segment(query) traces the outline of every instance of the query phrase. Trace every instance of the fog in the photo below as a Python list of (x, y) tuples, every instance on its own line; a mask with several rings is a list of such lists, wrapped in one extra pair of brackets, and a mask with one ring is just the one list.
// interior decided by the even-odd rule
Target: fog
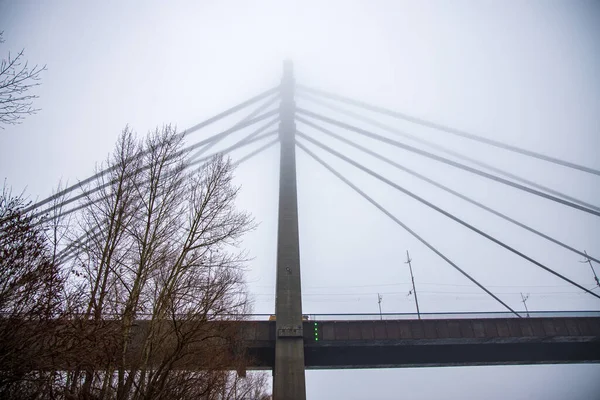
[[(341, 1), (175, 2), (0, 2), (0, 30), (4, 30), (3, 54), (25, 48), (29, 63), (48, 64), (36, 104), (42, 110), (19, 125), (0, 130), (0, 176), (17, 191), (24, 190), (33, 199), (47, 197), (60, 181), (72, 183), (89, 176), (110, 151), (126, 123), (140, 134), (165, 123), (174, 123), (182, 130), (279, 83), (284, 58), (293, 60), (297, 82), (457, 128), (485, 137), (600, 170), (600, 4), (592, 1), (483, 1), (375, 2)], [(421, 312), (500, 311), (504, 308), (300, 150), (297, 151), (303, 313), (378, 313), (377, 294), (382, 294), (382, 312), (415, 312), (405, 251), (410, 250)], [(480, 398), (491, 399), (586, 399), (598, 397), (600, 369), (598, 365), (526, 366), (316, 371), (307, 371), (307, 394), (310, 399)], [(308, 143), (309, 147), (516, 310), (522, 310), (521, 293), (528, 295), (528, 310), (600, 310), (600, 301)], [(600, 218), (525, 193), (337, 128), (332, 130), (572, 246), (600, 257)], [(577, 255), (472, 206), (409, 175), (298, 123), (301, 130), (592, 290), (595, 285), (590, 267)], [(256, 313), (274, 313), (278, 177), (278, 147), (273, 147), (239, 166), (235, 178), (242, 187), (238, 205), (252, 213), (260, 225), (243, 242), (253, 258), (246, 274)], [(600, 207), (599, 177), (536, 160), (402, 121), (367, 112), (370, 117)], [(192, 134), (189, 143), (211, 136), (237, 122), (233, 118)], [(299, 97), (298, 106), (367, 127)], [(232, 153), (235, 160), (261, 145), (257, 144)], [(217, 146), (216, 151), (243, 137), (245, 131)]]

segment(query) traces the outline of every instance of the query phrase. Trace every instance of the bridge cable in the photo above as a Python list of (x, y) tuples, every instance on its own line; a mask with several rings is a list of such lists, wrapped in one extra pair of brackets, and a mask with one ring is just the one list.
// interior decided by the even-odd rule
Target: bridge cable
[[(224, 155), (236, 149), (255, 142), (259, 141), (278, 132), (276, 131), (272, 131), (256, 137), (243, 143), (239, 143), (212, 155), (203, 158), (204, 161), (208, 160), (218, 154), (222, 154)], [(57, 263), (61, 263), (68, 262), (77, 255), (73, 253), (82, 246), (68, 246), (57, 254)], [(258, 148), (235, 162), (234, 165), (237, 166), (277, 143), (279, 139), (278, 137), (273, 140)], [(97, 227), (95, 227), (80, 236), (75, 242), (76, 245), (86, 245), (89, 239), (84, 238), (97, 234)], [(93, 204), (92, 201), (69, 211), (66, 213), (69, 213), (80, 210)], [(200, 160), (196, 160), (188, 165), (187, 168), (200, 162)]]
[[(90, 195), (115, 183), (115, 180), (111, 180), (99, 185), (91, 188), (73, 197), (64, 200), (60, 203), (56, 204), (32, 214), (33, 219), (34, 218), (41, 216), (56, 209)], [(277, 110), (273, 110), (273, 111), (247, 121), (242, 125), (235, 126), (212, 137), (223, 137), (231, 133), (262, 120), (278, 112)], [(174, 153), (170, 158), (171, 159), (210, 142), (211, 138), (188, 146)], [(258, 134), (275, 124), (279, 120), (275, 118), (265, 124), (256, 130), (253, 134)], [(134, 173), (138, 173), (147, 170), (150, 166), (146, 165), (137, 169)]]
[(539, 184), (486, 163), (459, 153), (441, 145), (436, 144), (411, 134), (399, 130), (370, 118), (363, 116), (360, 114), (338, 107), (311, 94), (303, 93), (301, 97), (308, 99), (312, 102), (332, 110), (339, 113), (370, 124), (393, 134), (404, 137), (460, 159), (467, 161), (496, 173), (533, 187), (583, 206), (600, 212), (600, 207), (591, 204), (558, 191)]
[[(380, 204), (351, 182), (336, 170), (303, 145), (302, 143), (296, 142), (296, 145), (341, 180), (357, 192), (364, 198), (376, 207), (427, 247), (476, 285), (502, 305), (517, 316), (522, 317), (519, 314), (469, 274), (452, 261), (423, 238), (392, 214)], [(306, 135), (300, 134), (306, 140)]]
[(274, 145), (279, 142), (279, 137), (278, 137), (273, 140), (267, 143), (248, 154), (235, 162), (234, 165), (237, 166), (265, 150), (268, 148), (272, 147)]
[(315, 89), (302, 85), (297, 85), (299, 92), (303, 91), (314, 94), (368, 110), (411, 122), (416, 124), (443, 131), (462, 137), (524, 155), (539, 159), (559, 165), (600, 176), (600, 170), (591, 168), (552, 157), (489, 139), (447, 126), (429, 121), (402, 113), (390, 110), (385, 108), (372, 105), (346, 97)]
[[(186, 169), (192, 166), (192, 165), (200, 163), (200, 161), (205, 161), (213, 157), (218, 154), (226, 154), (236, 149), (245, 145), (250, 144), (277, 133), (277, 130), (275, 130), (259, 136), (247, 141), (243, 140), (232, 146), (210, 156), (205, 157), (201, 160), (194, 161), (186, 166)], [(237, 166), (266, 148), (271, 146), (277, 142), (278, 138), (276, 138), (274, 142), (270, 142), (247, 155), (233, 164)], [(60, 216), (64, 216), (88, 207), (96, 203), (97, 200), (86, 203), (60, 214)], [(88, 236), (96, 234), (96, 228), (94, 228), (89, 232), (85, 233), (78, 238), (75, 242), (77, 244), (81, 243), (85, 236)], [(57, 254), (57, 260), (63, 257), (70, 250), (68, 245), (67, 247)], [(248, 139), (252, 134), (245, 138)]]
[(322, 127), (307, 120), (299, 116), (297, 120), (307, 125), (338, 140), (356, 148), (372, 156), (397, 168), (460, 198), (503, 219), (508, 221), (539, 236), (579, 255), (583, 256), (600, 263), (599, 259), (589, 255), (570, 246), (510, 217), (456, 191), (407, 167), (404, 166), (371, 150)]
[[(277, 86), (232, 107), (208, 119), (189, 128), (180, 134), (184, 137), (221, 119), (240, 110), (273, 94), (279, 92), (279, 86)], [(91, 176), (56, 193), (44, 199), (33, 204), (25, 209), (24, 212), (28, 212), (59, 198), (64, 196), (72, 191), (82, 187), (84, 185), (112, 171), (115, 167), (111, 167), (100, 171)]]
[[(271, 98), (271, 99), (255, 110), (241, 121), (240, 123), (246, 122), (245, 121), (253, 118), (258, 115), (272, 105), (278, 100), (279, 100), (279, 96), (275, 96)], [(193, 160), (205, 153), (227, 136), (223, 136), (213, 141), (197, 151), (194, 155), (189, 156), (189, 160)], [(248, 137), (248, 139), (252, 137)]]
[(499, 240), (448, 212), (406, 189), (375, 172), (363, 166), (359, 163), (349, 158), (314, 139), (300, 132), (296, 132), (299, 136), (343, 160), (353, 165), (363, 171), (402, 192), (416, 200), (453, 220), (493, 242), (537, 266), (599, 299), (600, 295), (597, 294), (568, 278), (539, 262)]
[[(200, 164), (212, 158), (218, 154), (226, 154), (239, 148), (244, 146), (261, 140), (267, 137), (273, 136), (278, 133), (278, 129), (261, 134), (262, 135), (257, 135), (257, 130), (239, 141), (233, 145), (216, 153), (209, 155), (203, 157), (193, 161), (190, 161), (186, 167), (187, 168), (196, 165)], [(272, 143), (268, 147), (278, 140), (277, 138), (274, 142), (270, 142), (266, 144)], [(263, 148), (261, 147), (256, 150), (262, 150)]]
[(598, 216), (600, 216), (600, 212), (582, 206), (519, 184), (505, 179), (468, 166), (446, 158), (436, 155), (432, 153), (385, 137), (357, 127), (299, 108), (298, 107), (297, 112), (336, 126), (344, 128), (395, 146), (412, 152), (428, 158), (432, 159), (472, 173), (527, 192), (582, 211)]
[[(267, 125), (258, 130), (257, 130), (235, 144), (221, 151), (192, 162), (189, 162), (184, 168), (186, 169), (206, 161), (218, 154), (226, 154), (239, 148), (245, 145), (253, 143), (262, 139), (273, 135), (277, 133), (277, 130), (271, 131), (257, 136), (255, 135), (270, 125), (268, 123)], [(60, 218), (85, 208), (96, 203), (101, 200), (106, 199), (108, 195), (90, 201), (73, 208), (60, 213), (52, 218)], [(69, 200), (68, 204), (73, 201), (77, 200), (113, 184), (114, 180), (95, 187), (95, 190), (83, 193)], [(52, 211), (52, 207), (42, 212)], [(138, 173), (142, 171), (148, 167), (143, 167)], [(61, 207), (67, 203), (67, 202), (60, 204)], [(32, 216), (37, 217), (39, 213), (37, 213)], [(141, 183), (147, 183), (147, 180)], [(44, 223), (43, 219), (40, 223)]]

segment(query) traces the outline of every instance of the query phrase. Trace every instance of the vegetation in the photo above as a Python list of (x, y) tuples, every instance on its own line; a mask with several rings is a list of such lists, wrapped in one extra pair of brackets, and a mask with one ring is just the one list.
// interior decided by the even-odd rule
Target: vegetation
[[(41, 73), (46, 69), (46, 65), (42, 66), (37, 65), (30, 67), (27, 61), (24, 61), (24, 48), (15, 55), (8, 53), (7, 57), (2, 59), (0, 63), (0, 129), (4, 129), (3, 125), (12, 125), (21, 123), (24, 118), (29, 115), (34, 114), (40, 110), (33, 107), (33, 102), (38, 96), (32, 93), (31, 90), (40, 84)], [(4, 42), (3, 37), (3, 32), (0, 32), (0, 44)]]
[(65, 213), (62, 197), (57, 199), (46, 215), (33, 217), (24, 212), (26, 205), (20, 196), (14, 197), (5, 189), (0, 200), (0, 310), (3, 314), (0, 333), (0, 397), (42, 399), (259, 399), (265, 396), (267, 381), (265, 374), (250, 374), (244, 379), (229, 370), (244, 370), (246, 361), (243, 352), (235, 352), (240, 335), (231, 323), (250, 310), (243, 279), (246, 256), (237, 246), (242, 235), (255, 227), (252, 218), (234, 207), (238, 189), (232, 184), (233, 168), (230, 162), (218, 156), (196, 170), (188, 171), (181, 136), (170, 126), (163, 126), (140, 141), (128, 127), (122, 133), (114, 151), (93, 183), (83, 191), (76, 213)]

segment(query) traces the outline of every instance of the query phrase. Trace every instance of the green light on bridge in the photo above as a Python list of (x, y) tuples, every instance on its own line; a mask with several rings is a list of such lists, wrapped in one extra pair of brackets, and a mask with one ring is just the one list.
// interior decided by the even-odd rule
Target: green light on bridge
[(314, 322), (314, 337), (315, 341), (318, 341), (319, 340), (318, 333), (318, 329), (317, 322)]

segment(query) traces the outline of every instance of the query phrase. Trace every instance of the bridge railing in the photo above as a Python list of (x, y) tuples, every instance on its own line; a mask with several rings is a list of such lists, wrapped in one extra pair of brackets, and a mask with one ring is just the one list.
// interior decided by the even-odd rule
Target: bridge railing
[[(320, 321), (337, 320), (348, 321), (371, 320), (409, 320), (424, 319), (475, 319), (498, 318), (518, 318), (515, 314), (508, 312), (435, 312), (433, 313), (394, 313), (326, 313), (304, 314), (304, 320), (311, 321)], [(600, 311), (587, 310), (589, 311), (517, 311), (523, 318), (580, 317), (593, 317), (600, 318)], [(202, 317), (209, 321), (274, 321), (276, 318), (274, 314), (262, 313), (254, 313), (252, 314), (224, 314), (206, 315)], [(141, 321), (150, 320), (151, 314), (136, 314), (136, 319)], [(102, 317), (106, 320), (119, 320), (121, 316), (108, 314)], [(183, 313), (180, 318), (193, 320), (193, 317)], [(0, 314), (0, 319), (14, 316)]]
[[(305, 314), (305, 318), (315, 321), (344, 320), (353, 321), (356, 320), (415, 320), (419, 318), (418, 313), (335, 313), (323, 314), (320, 313), (316, 314)], [(420, 313), (421, 319), (477, 319), (500, 318), (517, 318), (513, 313), (507, 312), (437, 312), (433, 313)], [(517, 311), (523, 318), (579, 317), (600, 317), (600, 311)], [(249, 314), (242, 319), (262, 321), (274, 318), (273, 314)]]
[[(361, 313), (357, 314), (318, 314), (308, 315), (310, 320), (375, 320), (379, 319), (384, 320), (398, 320), (419, 319), (417, 313)], [(517, 316), (509, 312), (448, 312), (444, 313), (420, 313), (420, 319), (476, 319), (499, 318), (517, 318)], [(523, 317), (536, 318), (563, 317), (600, 317), (600, 311), (536, 311), (532, 312), (521, 311), (517, 312)]]

